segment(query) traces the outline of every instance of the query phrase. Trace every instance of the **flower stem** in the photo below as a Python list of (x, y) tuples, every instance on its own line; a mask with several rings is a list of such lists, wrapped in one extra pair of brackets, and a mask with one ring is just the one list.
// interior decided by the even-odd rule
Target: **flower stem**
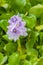
[(18, 44), (18, 51), (21, 55), (22, 54), (22, 50), (20, 42), (20, 38), (17, 42)]

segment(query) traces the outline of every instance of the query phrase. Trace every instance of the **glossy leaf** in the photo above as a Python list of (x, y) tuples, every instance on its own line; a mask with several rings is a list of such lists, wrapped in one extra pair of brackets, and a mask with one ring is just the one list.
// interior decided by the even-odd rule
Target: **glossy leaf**
[(39, 4), (35, 6), (33, 6), (30, 10), (30, 14), (33, 14), (37, 16), (38, 18), (43, 12), (43, 5)]
[(13, 53), (9, 58), (9, 65), (19, 65), (20, 59), (18, 54), (17, 53)]

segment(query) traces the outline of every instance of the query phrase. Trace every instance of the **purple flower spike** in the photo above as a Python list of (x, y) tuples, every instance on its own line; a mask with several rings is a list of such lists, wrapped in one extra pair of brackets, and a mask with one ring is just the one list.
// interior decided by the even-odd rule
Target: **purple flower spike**
[(22, 21), (22, 18), (20, 16), (16, 15), (17, 16), (12, 16), (8, 22), (11, 24), (7, 27), (8, 29), (7, 34), (9, 38), (9, 39), (13, 39), (14, 41), (18, 40), (20, 36), (27, 36), (28, 35), (27, 32), (27, 28), (25, 27), (26, 23)]

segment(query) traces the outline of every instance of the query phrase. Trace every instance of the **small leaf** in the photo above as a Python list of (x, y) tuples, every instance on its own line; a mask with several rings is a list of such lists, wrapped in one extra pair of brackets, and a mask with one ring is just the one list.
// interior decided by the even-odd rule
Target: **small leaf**
[(25, 60), (23, 65), (32, 65), (30, 61)]
[(43, 65), (43, 59), (40, 58), (40, 61), (38, 61), (37, 65)]
[(43, 30), (43, 25), (39, 25), (41, 26), (36, 26), (36, 30), (40, 31)]
[(6, 35), (1, 36), (6, 40), (9, 41), (8, 36)]
[(4, 64), (7, 60), (7, 56), (5, 56), (2, 61), (1, 64)]
[(26, 4), (23, 9), (24, 14), (25, 12), (29, 12), (29, 11), (31, 7), (31, 3), (26, 3)]
[(28, 55), (32, 58), (30, 59), (36, 58), (38, 54), (37, 51), (38, 50), (36, 50), (32, 48), (33, 49), (27, 49), (27, 55)]
[(0, 27), (6, 32), (7, 31), (7, 27), (8, 23), (6, 20), (1, 20), (0, 23)]
[(3, 54), (1, 52), (0, 54), (0, 64), (2, 62), (3, 58)]

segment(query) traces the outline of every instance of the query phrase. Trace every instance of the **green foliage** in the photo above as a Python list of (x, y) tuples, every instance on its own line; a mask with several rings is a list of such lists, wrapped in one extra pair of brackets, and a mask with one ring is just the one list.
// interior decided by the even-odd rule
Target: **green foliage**
[(31, 16), (24, 16), (23, 18), (26, 22), (27, 23), (27, 27), (32, 28), (36, 25), (36, 17), (33, 15), (29, 15)]
[(1, 20), (0, 23), (0, 27), (5, 31), (7, 31), (7, 27), (8, 23), (6, 20)]
[(3, 58), (3, 54), (1, 52), (0, 54), (0, 63), (1, 63)]
[(31, 62), (30, 62), (26, 60), (25, 60), (23, 65), (31, 65)]
[(20, 59), (18, 53), (13, 53), (9, 58), (9, 65), (19, 65)]
[(39, 4), (35, 6), (33, 6), (30, 10), (30, 14), (33, 14), (37, 16), (38, 18), (43, 12), (43, 5)]
[[(0, 65), (43, 65), (43, 0), (0, 0)], [(6, 35), (7, 29), (8, 24), (9, 26), (8, 21), (13, 15), (19, 14), (17, 13), (19, 13), (23, 20), (24, 21), (26, 22), (27, 31), (28, 35), (27, 37), (20, 37), (20, 40), (16, 42), (12, 41), (14, 40), (9, 40), (7, 34)]]
[(31, 31), (30, 37), (28, 37), (28, 42), (27, 40), (26, 47), (29, 48), (33, 48), (33, 47), (37, 40), (37, 38), (39, 34), (38, 32)]

